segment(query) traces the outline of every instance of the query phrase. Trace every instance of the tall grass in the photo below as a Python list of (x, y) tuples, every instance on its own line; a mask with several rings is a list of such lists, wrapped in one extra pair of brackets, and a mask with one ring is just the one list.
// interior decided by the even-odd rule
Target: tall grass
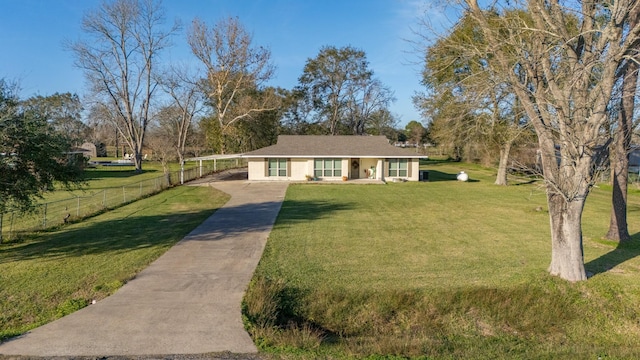
[[(639, 281), (640, 225), (632, 215), (640, 209), (640, 195), (630, 192), (630, 229), (635, 243), (618, 245), (601, 239), (608, 226), (610, 191), (596, 188), (588, 201), (583, 220), (586, 268), (592, 277), (587, 282), (571, 284), (548, 275), (546, 269), (550, 260), (549, 222), (544, 193), (541, 184), (515, 181), (513, 186), (499, 187), (492, 184), (494, 174), (489, 170), (465, 164), (432, 164), (428, 165), (432, 182), (353, 186), (329, 185), (291, 185), (250, 288), (245, 297), (245, 315), (255, 341), (264, 350), (285, 357), (370, 357), (383, 356), (445, 358), (572, 358), (632, 358), (640, 356), (640, 285)], [(460, 169), (469, 172), (473, 182), (463, 183), (453, 180)]]

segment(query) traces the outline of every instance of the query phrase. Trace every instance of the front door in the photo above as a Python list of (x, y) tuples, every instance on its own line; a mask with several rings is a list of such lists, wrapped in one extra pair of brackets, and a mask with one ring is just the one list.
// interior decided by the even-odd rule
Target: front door
[(351, 179), (359, 179), (360, 169), (360, 163), (359, 159), (354, 158), (352, 159), (351, 160)]

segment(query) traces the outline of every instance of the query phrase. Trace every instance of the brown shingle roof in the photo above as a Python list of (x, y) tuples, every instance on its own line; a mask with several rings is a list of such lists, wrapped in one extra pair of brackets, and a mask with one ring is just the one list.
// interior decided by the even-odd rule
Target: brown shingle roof
[(277, 144), (243, 154), (244, 157), (367, 157), (400, 158), (413, 158), (424, 157), (407, 150), (390, 145), (386, 137), (382, 136), (337, 136), (315, 135), (278, 135)]

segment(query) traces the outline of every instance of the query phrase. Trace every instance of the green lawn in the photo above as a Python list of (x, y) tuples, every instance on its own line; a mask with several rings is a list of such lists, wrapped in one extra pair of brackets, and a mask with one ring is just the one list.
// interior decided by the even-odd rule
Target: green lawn
[[(76, 222), (101, 212), (158, 192), (170, 185), (160, 164), (155, 162), (143, 162), (143, 172), (137, 174), (132, 166), (99, 166), (86, 168), (83, 174), (84, 181), (80, 187), (75, 187), (69, 190), (59, 187), (43, 194), (43, 198), (37, 199), (40, 204), (28, 213), (5, 213), (1, 220), (3, 240), (13, 239), (27, 233), (55, 227), (68, 222)], [(185, 168), (184, 180), (189, 181), (199, 174), (197, 163), (189, 163)], [(171, 172), (171, 184), (175, 185), (180, 182), (180, 164), (172, 163), (168, 165)], [(218, 169), (224, 169), (235, 165), (235, 160), (217, 162)], [(203, 163), (203, 173), (211, 172), (213, 163)]]
[(228, 196), (210, 187), (193, 187), (183, 186), (175, 188), (57, 230), (23, 237), (18, 241), (0, 245), (0, 340), (21, 333), (83, 307), (90, 301), (108, 296), (187, 234), (228, 200)]
[[(115, 188), (164, 176), (161, 164), (156, 162), (143, 162), (143, 173), (135, 173), (134, 166), (105, 166), (99, 165), (93, 168), (86, 168), (84, 171), (84, 183), (81, 189), (74, 189), (68, 190), (61, 188), (55, 191), (46, 193), (40, 202), (50, 202), (80, 196), (86, 196), (98, 191), (109, 188)], [(171, 171), (177, 171), (181, 168), (176, 162), (169, 165)], [(189, 168), (194, 166), (194, 164), (190, 164)]]
[[(301, 184), (291, 186), (243, 306), (249, 330), (260, 348), (278, 358), (382, 358), (405, 357), (452, 358), (595, 359), (638, 358), (640, 354), (640, 233), (640, 192), (636, 189), (630, 191), (629, 222), (635, 243), (620, 246), (600, 239), (608, 227), (610, 191), (606, 185), (593, 190), (584, 213), (585, 260), (592, 279), (574, 285), (546, 275), (551, 251), (544, 192), (539, 183), (527, 184), (526, 178), (506, 188), (493, 185), (493, 171), (473, 165), (429, 162), (430, 183), (391, 183), (387, 185), (337, 185)], [(208, 187), (178, 187), (58, 230), (20, 238), (19, 242), (0, 245), (0, 339), (15, 335), (85, 306), (90, 300), (108, 296), (197, 225), (226, 201), (227, 196)], [(460, 169), (469, 172), (472, 182), (462, 183), (453, 180)], [(122, 177), (95, 173), (95, 180)]]
[[(547, 275), (546, 270), (550, 260), (549, 222), (544, 193), (540, 183), (527, 183), (526, 178), (508, 187), (494, 186), (494, 171), (471, 165), (432, 162), (423, 167), (430, 170), (430, 182), (356, 186), (303, 184), (290, 186), (283, 206), (245, 301), (244, 309), (250, 331), (256, 342), (265, 351), (285, 357), (361, 357), (379, 355), (408, 357), (457, 358), (568, 358), (637, 358), (640, 354), (640, 233), (640, 224), (637, 220), (640, 198), (637, 189), (630, 192), (629, 225), (635, 244), (620, 246), (600, 239), (608, 227), (610, 192), (604, 187), (595, 189), (589, 198), (583, 220), (586, 268), (594, 276), (585, 283), (571, 284)], [(467, 171), (473, 181), (465, 183), (454, 181), (459, 170)]]

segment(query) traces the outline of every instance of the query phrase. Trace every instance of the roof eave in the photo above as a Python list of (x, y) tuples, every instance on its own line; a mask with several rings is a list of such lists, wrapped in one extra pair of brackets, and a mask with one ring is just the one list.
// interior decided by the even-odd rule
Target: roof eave
[(409, 159), (418, 158), (427, 158), (427, 155), (294, 155), (272, 154), (265, 154), (263, 155), (241, 155), (241, 157), (246, 158), (405, 158)]

